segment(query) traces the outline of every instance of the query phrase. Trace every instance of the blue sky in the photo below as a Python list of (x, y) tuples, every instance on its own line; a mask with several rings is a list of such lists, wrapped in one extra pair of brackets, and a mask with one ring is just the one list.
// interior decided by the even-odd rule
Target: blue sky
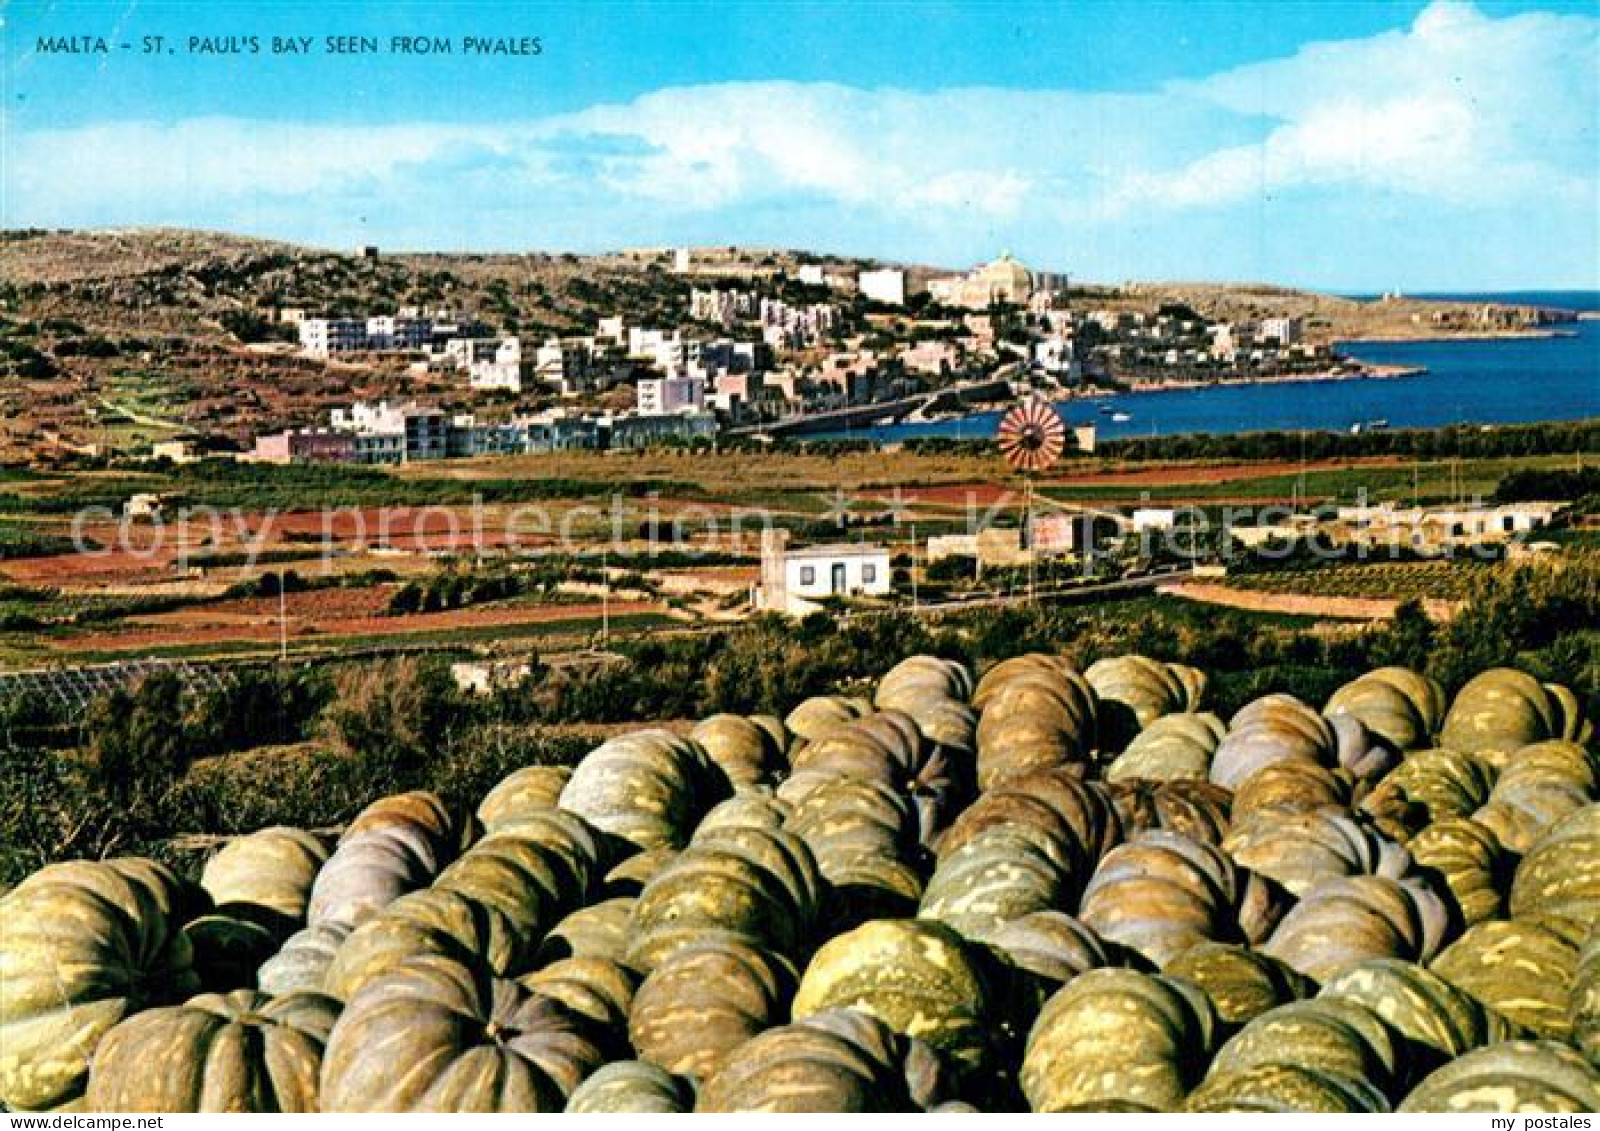
[[(2, 216), (7, 226), (175, 225), (230, 230), (339, 247), (367, 241), (394, 248), (594, 251), (636, 245), (737, 243), (787, 246), (961, 266), (1008, 248), (1032, 263), (1090, 279), (1252, 279), (1348, 290), (1600, 287), (1600, 8), (1592, 3), (1211, 2), (672, 4), (272, 4), (22, 3), (4, 6)], [(393, 35), (538, 36), (538, 58), (403, 57), (387, 51)], [(40, 54), (39, 36), (107, 36), (110, 57)], [(191, 55), (188, 36), (259, 36), (261, 55)], [(378, 36), (385, 52), (372, 57), (330, 57), (320, 41), (332, 34)], [(272, 57), (269, 37), (317, 36), (311, 57)], [(141, 56), (143, 36), (163, 35), (177, 53)]]

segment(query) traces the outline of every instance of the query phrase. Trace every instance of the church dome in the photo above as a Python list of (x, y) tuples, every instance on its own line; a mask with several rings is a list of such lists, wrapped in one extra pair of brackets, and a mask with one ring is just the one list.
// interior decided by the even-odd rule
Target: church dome
[(1006, 251), (1000, 257), (978, 269), (977, 275), (988, 286), (990, 293), (996, 301), (1025, 302), (1032, 291), (1032, 276), (1026, 267)]

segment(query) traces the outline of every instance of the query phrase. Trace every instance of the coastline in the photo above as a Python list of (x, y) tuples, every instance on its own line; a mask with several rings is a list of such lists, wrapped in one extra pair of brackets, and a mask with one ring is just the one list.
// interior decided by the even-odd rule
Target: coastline
[(1530, 330), (1468, 331), (1449, 333), (1416, 334), (1396, 333), (1374, 333), (1336, 339), (1342, 344), (1367, 342), (1391, 344), (1402, 343), (1436, 343), (1509, 341), (1551, 339), (1575, 336), (1575, 331), (1549, 328)]
[(1368, 379), (1385, 380), (1421, 376), (1427, 372), (1426, 367), (1409, 365), (1385, 365), (1361, 363), (1360, 368), (1352, 370), (1341, 369), (1267, 377), (1235, 377), (1202, 381), (1187, 381), (1167, 380), (1134, 383), (1121, 390), (1074, 394), (1074, 396), (1089, 396), (1116, 395), (1126, 392), (1147, 392), (1196, 389), (1226, 386), (1251, 386), (1364, 380)]

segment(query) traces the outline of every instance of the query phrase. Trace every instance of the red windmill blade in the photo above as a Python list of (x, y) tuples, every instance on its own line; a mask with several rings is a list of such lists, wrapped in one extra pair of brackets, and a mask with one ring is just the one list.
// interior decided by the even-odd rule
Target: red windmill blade
[(1065, 444), (1065, 426), (1058, 413), (1046, 403), (1035, 401), (1013, 407), (1000, 422), (997, 438), (1002, 455), (1015, 470), (1031, 473), (1041, 472), (1053, 465), (1063, 453)]

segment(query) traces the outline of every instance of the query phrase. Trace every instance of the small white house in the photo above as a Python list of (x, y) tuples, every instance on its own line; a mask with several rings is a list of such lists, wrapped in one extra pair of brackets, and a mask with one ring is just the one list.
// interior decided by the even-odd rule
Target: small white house
[(1148, 507), (1135, 509), (1131, 516), (1131, 528), (1134, 533), (1142, 533), (1146, 531), (1163, 531), (1175, 529), (1177, 522), (1177, 511), (1172, 508), (1161, 508)]
[(758, 602), (761, 608), (802, 615), (818, 608), (817, 602), (830, 597), (883, 596), (892, 592), (892, 571), (889, 549), (879, 545), (847, 543), (788, 548), (788, 531), (774, 529), (764, 532), (762, 543), (762, 581)]

